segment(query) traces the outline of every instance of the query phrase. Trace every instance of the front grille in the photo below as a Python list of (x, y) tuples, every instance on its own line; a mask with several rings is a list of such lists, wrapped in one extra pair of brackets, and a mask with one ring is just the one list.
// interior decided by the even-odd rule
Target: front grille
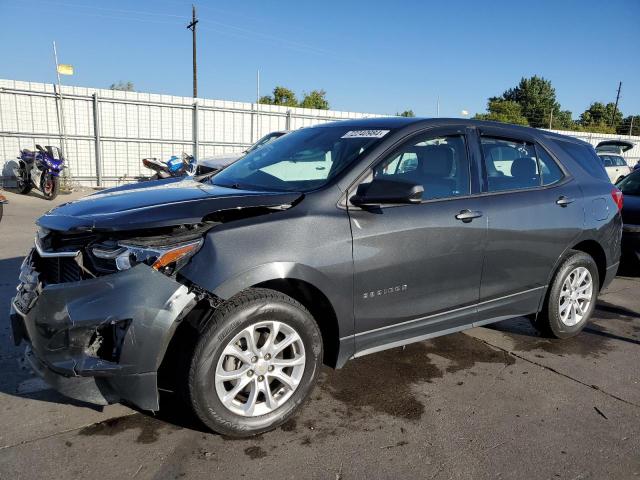
[(78, 281), (83, 279), (83, 272), (79, 265), (73, 257), (41, 257), (34, 250), (33, 259), (35, 270), (39, 273), (40, 281), (46, 284), (54, 284), (72, 282)]

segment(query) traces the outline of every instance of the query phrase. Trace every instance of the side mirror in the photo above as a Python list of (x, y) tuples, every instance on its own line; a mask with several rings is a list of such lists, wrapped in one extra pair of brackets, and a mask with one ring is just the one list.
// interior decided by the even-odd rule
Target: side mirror
[(350, 198), (350, 202), (355, 205), (360, 207), (365, 206), (371, 206), (387, 204), (417, 204), (421, 202), (424, 189), (422, 185), (407, 180), (378, 177), (373, 179), (370, 183), (362, 183), (358, 187), (355, 195)]

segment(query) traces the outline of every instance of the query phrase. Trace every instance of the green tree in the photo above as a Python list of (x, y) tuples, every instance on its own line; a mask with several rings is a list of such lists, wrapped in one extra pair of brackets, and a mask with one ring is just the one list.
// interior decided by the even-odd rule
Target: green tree
[(407, 117), (411, 117), (411, 118), (415, 117), (415, 115), (412, 109), (408, 109), (404, 111), (400, 113), (398, 113), (397, 111), (396, 116)]
[(120, 80), (116, 83), (112, 83), (108, 89), (122, 91), (127, 91), (131, 92), (135, 91), (134, 84), (130, 81), (124, 82)]
[(551, 125), (551, 128), (555, 129), (564, 130), (576, 130), (576, 122), (572, 118), (572, 112), (567, 110), (559, 110), (553, 114)]
[(291, 90), (285, 87), (280, 86), (276, 86), (273, 91), (274, 105), (278, 105), (295, 107), (298, 106), (298, 102), (296, 98), (295, 93)]
[(326, 99), (326, 91), (322, 90), (314, 90), (308, 93), (305, 93), (302, 102), (300, 102), (299, 106), (305, 108), (309, 108), (325, 110), (329, 110), (329, 103)]
[(522, 115), (527, 118), (529, 125), (540, 128), (548, 127), (551, 114), (552, 111), (554, 116), (560, 116), (560, 105), (557, 101), (555, 91), (550, 81), (536, 75), (529, 78), (522, 78), (517, 86), (506, 91), (502, 95), (499, 99), (514, 102), (520, 105), (522, 110)]
[(604, 104), (600, 102), (593, 102), (580, 116), (580, 122), (582, 126), (590, 128), (596, 128), (600, 131), (610, 129), (615, 133), (615, 126), (622, 124), (623, 120), (623, 114), (616, 108), (614, 103)]
[(273, 91), (273, 96), (264, 96), (259, 99), (259, 103), (284, 106), (294, 107), (298, 107), (298, 102), (296, 98), (295, 93), (291, 90), (285, 87), (281, 86), (276, 86)]
[(481, 120), (486, 120), (523, 125), (528, 125), (527, 118), (523, 116), (520, 104), (514, 101), (509, 101), (494, 97), (494, 98), (489, 99), (487, 107), (488, 114), (476, 114), (474, 118)]

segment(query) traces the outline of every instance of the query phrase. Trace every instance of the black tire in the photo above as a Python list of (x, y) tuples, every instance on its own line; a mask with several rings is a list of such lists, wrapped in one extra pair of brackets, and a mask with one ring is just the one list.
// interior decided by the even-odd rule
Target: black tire
[[(535, 318), (531, 319), (533, 326), (542, 334), (549, 337), (563, 339), (572, 337), (580, 333), (588, 322), (595, 308), (599, 291), (599, 275), (597, 266), (593, 258), (584, 252), (576, 251), (570, 251), (568, 256), (559, 267), (551, 283), (542, 309)], [(582, 318), (577, 324), (569, 326), (561, 320), (560, 311), (560, 297), (565, 280), (578, 267), (584, 267), (589, 271), (592, 281), (592, 291), (591, 300)]]
[[(273, 429), (287, 421), (297, 410), (309, 396), (317, 380), (322, 362), (323, 349), (321, 333), (315, 321), (307, 309), (294, 299), (279, 292), (267, 289), (257, 288), (247, 290), (231, 298), (217, 309), (198, 341), (191, 362), (188, 379), (188, 388), (190, 401), (194, 411), (204, 424), (217, 433), (234, 437), (246, 437), (256, 435)], [(305, 353), (305, 362), (303, 372), (298, 385), (289, 398), (275, 410), (259, 416), (243, 416), (228, 409), (219, 398), (215, 386), (215, 374), (218, 363), (225, 347), (245, 328), (264, 320), (279, 321), (294, 329), (301, 339)]]
[(45, 198), (48, 200), (52, 200), (56, 198), (59, 192), (60, 185), (60, 181), (59, 177), (50, 174), (46, 174), (42, 176), (41, 185), (41, 189)]
[(28, 176), (26, 170), (22, 167), (20, 167), (19, 172), (20, 176), (17, 179), (17, 189), (20, 194), (27, 194), (31, 191), (33, 187), (32, 183), (28, 180)]

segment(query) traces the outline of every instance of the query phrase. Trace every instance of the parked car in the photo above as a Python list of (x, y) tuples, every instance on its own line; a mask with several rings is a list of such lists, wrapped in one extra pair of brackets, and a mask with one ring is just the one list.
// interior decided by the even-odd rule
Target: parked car
[(596, 152), (601, 159), (604, 165), (611, 182), (615, 183), (631, 173), (633, 170), (627, 163), (622, 154), (633, 147), (633, 143), (620, 140), (610, 140), (600, 142), (596, 147)]
[(261, 138), (249, 148), (240, 153), (213, 155), (215, 156), (206, 157), (199, 159), (196, 174), (199, 175), (214, 173), (226, 167), (246, 155), (279, 138), (289, 132), (287, 131), (274, 131)]
[(70, 397), (98, 404), (126, 401), (146, 410), (159, 410), (159, 388), (182, 393), (201, 420), (212, 430), (241, 438), (273, 429), (291, 417), (311, 393), (323, 363), (339, 368), (352, 358), (521, 315), (546, 335), (564, 339), (578, 334), (591, 317), (599, 291), (612, 281), (619, 264), (622, 193), (611, 183), (593, 148), (585, 142), (542, 130), (470, 120), (398, 118), (347, 120), (301, 129), (250, 153), (214, 176), (154, 185), (149, 182), (110, 189), (58, 207), (39, 218), (35, 247), (23, 262), (11, 316), (15, 342), (27, 342), (26, 359), (49, 384)]
[(634, 172), (617, 183), (617, 187), (624, 193), (624, 205), (622, 211), (623, 226), (622, 245), (622, 250), (626, 258), (636, 262), (640, 261), (640, 170), (635, 170)]

